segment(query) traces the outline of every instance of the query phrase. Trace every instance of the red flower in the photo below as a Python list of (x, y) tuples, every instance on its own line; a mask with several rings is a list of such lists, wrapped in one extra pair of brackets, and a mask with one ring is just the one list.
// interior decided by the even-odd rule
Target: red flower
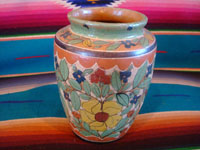
[(74, 117), (78, 118), (79, 120), (80, 118), (80, 114), (78, 112), (74, 111), (72, 113)]
[(127, 117), (131, 117), (133, 115), (134, 111), (133, 109), (132, 111), (130, 111), (128, 112)]
[(94, 83), (103, 82), (105, 84), (110, 84), (111, 77), (107, 75), (105, 75), (105, 72), (103, 70), (99, 69), (91, 75), (91, 82)]

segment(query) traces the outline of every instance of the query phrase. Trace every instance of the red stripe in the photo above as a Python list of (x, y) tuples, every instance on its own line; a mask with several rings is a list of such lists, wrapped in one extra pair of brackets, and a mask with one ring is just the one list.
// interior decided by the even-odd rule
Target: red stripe
[(167, 51), (163, 51), (157, 50), (157, 53), (167, 53)]
[(16, 58), (16, 60), (24, 59), (35, 58), (46, 57), (50, 57), (50, 55), (42, 55), (38, 56), (34, 56), (22, 57)]

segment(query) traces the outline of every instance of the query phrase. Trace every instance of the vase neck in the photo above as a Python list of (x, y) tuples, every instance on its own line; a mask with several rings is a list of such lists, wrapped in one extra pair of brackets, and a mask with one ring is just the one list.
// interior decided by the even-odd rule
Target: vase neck
[(94, 7), (92, 8), (83, 8), (71, 11), (68, 15), (68, 18), (71, 24), (71, 30), (76, 33), (85, 36), (93, 38), (108, 39), (112, 40), (113, 39), (128, 39), (143, 36), (143, 29), (147, 22), (147, 17), (144, 15), (138, 12), (125, 9), (118, 8), (104, 7)]

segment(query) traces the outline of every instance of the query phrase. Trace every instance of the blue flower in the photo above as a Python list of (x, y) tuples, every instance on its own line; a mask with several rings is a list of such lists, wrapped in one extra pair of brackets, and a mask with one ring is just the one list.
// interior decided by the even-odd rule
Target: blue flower
[(137, 96), (136, 94), (130, 102), (131, 103), (132, 103), (136, 104), (138, 100), (141, 96), (142, 95)]
[(132, 76), (131, 75), (131, 72), (129, 71), (123, 71), (125, 72), (120, 72), (120, 80), (121, 80), (125, 83), (127, 83), (128, 79), (128, 77)]
[(66, 38), (72, 34), (68, 31), (60, 35), (61, 37)]
[(77, 70), (77, 71), (73, 73), (74, 78), (76, 78), (76, 81), (79, 83), (83, 82), (85, 79), (84, 75), (83, 77), (83, 72), (79, 70)]
[(56, 55), (54, 58), (55, 64), (56, 69), (59, 67)]
[(137, 46), (129, 40), (125, 40), (127, 41), (123, 41), (120, 43), (125, 44), (123, 45), (127, 48), (131, 48), (131, 46)]
[(64, 92), (64, 96), (66, 100), (71, 101), (70, 97), (69, 99), (69, 94), (66, 92)]
[(153, 65), (152, 64), (147, 67), (147, 72), (146, 77), (147, 77), (152, 73), (152, 69)]

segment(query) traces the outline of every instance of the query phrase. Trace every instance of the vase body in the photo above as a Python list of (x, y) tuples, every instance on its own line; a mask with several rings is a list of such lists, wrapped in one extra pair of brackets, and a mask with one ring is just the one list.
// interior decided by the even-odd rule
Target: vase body
[(74, 133), (83, 139), (94, 142), (108, 142), (116, 140), (125, 135), (128, 130), (131, 126), (142, 105), (150, 83), (152, 78), (154, 62), (156, 51), (156, 42), (155, 38), (148, 30), (144, 29), (147, 19), (144, 15), (137, 12), (124, 9), (114, 8), (86, 8), (75, 10), (69, 13), (68, 18), (72, 24), (59, 30), (56, 34), (54, 46), (55, 66), (57, 79), (61, 100), (68, 119)]

